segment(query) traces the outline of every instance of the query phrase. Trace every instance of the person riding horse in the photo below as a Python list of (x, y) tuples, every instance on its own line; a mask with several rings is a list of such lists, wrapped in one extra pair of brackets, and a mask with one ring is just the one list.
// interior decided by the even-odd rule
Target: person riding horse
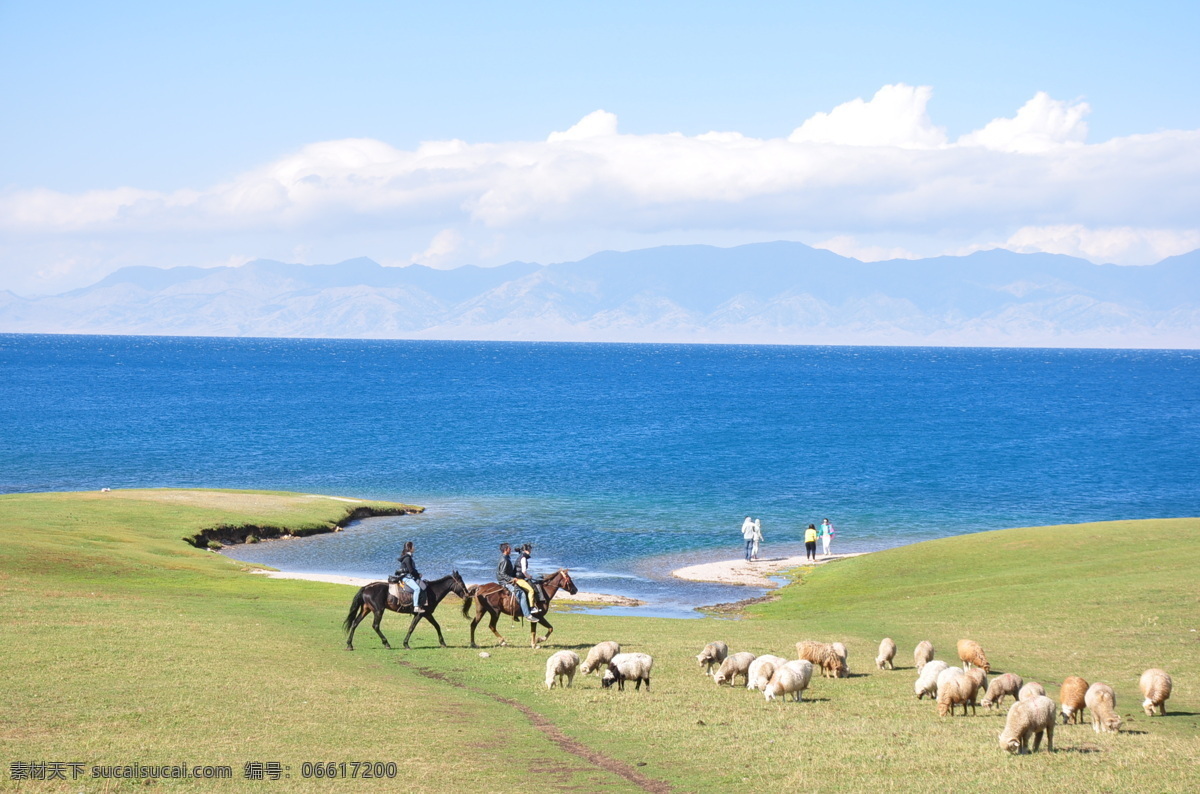
[(412, 591), (413, 605), (413, 614), (421, 614), (425, 611), (422, 606), (423, 595), (426, 585), (415, 565), (413, 554), (414, 545), (412, 541), (407, 541), (404, 546), (402, 554), (398, 559), (399, 567), (395, 574), (399, 581)]
[(536, 615), (544, 613), (547, 599), (545, 593), (541, 587), (542, 579), (533, 576), (529, 570), (529, 563), (531, 556), (532, 544), (526, 542), (519, 550), (516, 574), (517, 584), (523, 587), (527, 586), (532, 599), (533, 607), (531, 611)]
[(533, 588), (523, 581), (516, 579), (516, 569), (510, 557), (511, 547), (510, 543), (501, 543), (500, 548), (501, 555), (497, 569), (497, 580), (516, 600), (524, 617), (534, 624), (539, 622), (538, 617), (531, 613), (527, 592), (521, 585), (529, 586), (530, 592)]

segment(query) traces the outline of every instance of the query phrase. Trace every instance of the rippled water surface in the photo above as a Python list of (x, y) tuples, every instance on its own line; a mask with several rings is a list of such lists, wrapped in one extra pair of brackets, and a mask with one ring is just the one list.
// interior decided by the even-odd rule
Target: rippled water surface
[(983, 529), (1096, 520), (1200, 514), (1200, 361), (1193, 351), (1130, 351), (559, 344), (0, 335), (0, 492), (159, 486), (269, 488), (417, 502), (430, 508), (424, 516), (369, 520), (337, 535), (240, 547), (235, 555), (291, 570), (380, 577), (390, 571), (402, 540), (415, 539), (422, 571), (435, 576), (456, 565), (470, 581), (491, 578), (498, 541), (535, 542), (539, 567), (569, 566), (583, 589), (641, 596), (668, 611), (748, 596), (745, 589), (680, 583), (666, 575), (676, 563), (740, 556), (740, 521), (747, 513), (762, 518), (766, 554), (795, 553), (801, 527), (828, 515), (839, 528), (835, 551), (859, 551)]

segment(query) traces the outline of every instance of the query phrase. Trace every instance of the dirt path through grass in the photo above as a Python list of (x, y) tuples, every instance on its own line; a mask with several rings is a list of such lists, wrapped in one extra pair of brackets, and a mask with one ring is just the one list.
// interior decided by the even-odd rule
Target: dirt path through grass
[(540, 732), (561, 749), (603, 770), (621, 777), (651, 794), (668, 794), (675, 790), (669, 783), (648, 777), (626, 763), (596, 750), (568, 736), (551, 720), (529, 707), (519, 702), (461, 682), (439, 671), (421, 667), (405, 661), (397, 661), (398, 664), (425, 677), (447, 683), (506, 705), (522, 713)]

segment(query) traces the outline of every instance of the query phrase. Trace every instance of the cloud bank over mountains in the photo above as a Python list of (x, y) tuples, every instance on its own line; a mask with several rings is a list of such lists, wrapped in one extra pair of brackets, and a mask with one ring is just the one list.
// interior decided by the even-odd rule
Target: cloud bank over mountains
[(621, 134), (616, 116), (601, 109), (540, 141), (491, 142), (431, 141), (407, 151), (370, 138), (318, 142), (218, 185), (165, 192), (124, 187), (69, 194), (40, 188), (0, 193), (0, 252), (7, 263), (0, 285), (29, 291), (88, 275), (97, 277), (123, 264), (209, 264), (266, 255), (330, 256), (335, 251), (387, 248), (389, 265), (413, 262), (445, 267), (526, 258), (553, 259), (547, 252), (633, 247), (633, 241), (799, 239), (864, 259), (973, 251), (992, 247), (1071, 254), (1099, 262), (1144, 265), (1200, 246), (1196, 185), (1200, 183), (1200, 131), (1159, 131), (1087, 144), (1087, 102), (1057, 100), (1040, 92), (1014, 113), (952, 140), (930, 116), (931, 88), (896, 84), (813, 115), (782, 138), (751, 138), (737, 132)]
[(1069, 257), (993, 250), (960, 257), (865, 263), (790, 241), (728, 248), (682, 246), (597, 254), (580, 261), (545, 266), (518, 261), (494, 268), (383, 267), (367, 258), (318, 267), (261, 260), (237, 267), (126, 268), (85, 289), (34, 300), (0, 292), (0, 332), (111, 333), (115, 334), (562, 341), (1200, 348), (1200, 250), (1147, 267), (1100, 266)]

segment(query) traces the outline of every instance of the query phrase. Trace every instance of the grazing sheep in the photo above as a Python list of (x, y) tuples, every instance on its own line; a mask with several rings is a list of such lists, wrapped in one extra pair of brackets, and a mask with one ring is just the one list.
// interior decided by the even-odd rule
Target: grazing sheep
[[(545, 682), (548, 689), (552, 689), (557, 682), (560, 686), (571, 687), (576, 669), (580, 661), (578, 655), (572, 651), (560, 651), (547, 658)], [(565, 678), (565, 685), (562, 683)]]
[(914, 690), (918, 699), (922, 699), (927, 695), (936, 698), (937, 682), (940, 673), (948, 669), (947, 663), (940, 660), (932, 660), (925, 665), (914, 686)]
[(713, 665), (719, 667), (728, 655), (728, 648), (725, 642), (717, 641), (706, 645), (700, 654), (696, 656), (699, 666), (705, 668), (705, 673), (711, 676)]
[(768, 702), (782, 695), (782, 700), (786, 701), (788, 693), (792, 693), (797, 703), (802, 699), (801, 693), (807, 688), (810, 681), (813, 669), (812, 663), (805, 660), (792, 660), (777, 668), (771, 679), (763, 689), (765, 698)]
[(641, 682), (645, 682), (649, 691), (650, 685), (650, 675), (653, 663), (652, 656), (641, 653), (623, 653), (617, 655), (610, 661), (609, 665), (602, 678), (601, 684), (603, 688), (610, 688), (615, 681), (620, 691), (623, 691), (626, 680), (636, 680), (635, 690), (640, 690)]
[(1001, 704), (1005, 696), (1010, 696), (1017, 700), (1019, 692), (1024, 682), (1020, 676), (1012, 673), (1006, 673), (994, 678), (988, 686), (981, 705), (989, 709), (995, 708)]
[(750, 665), (747, 678), (747, 690), (764, 689), (771, 679), (776, 669), (783, 666), (788, 660), (778, 656), (767, 654), (756, 657)]
[(1046, 692), (1042, 684), (1032, 681), (1023, 685), (1018, 692), (1018, 701), (1025, 701), (1037, 696), (1045, 696)]
[(979, 685), (977, 677), (965, 673), (957, 668), (949, 668), (939, 676), (937, 697), (938, 711), (939, 716), (953, 715), (957, 704), (963, 706), (963, 716), (966, 716), (967, 705), (971, 705), (972, 715), (976, 713), (976, 701)]
[(1005, 727), (999, 736), (1000, 747), (1014, 754), (1023, 754), (1028, 752), (1028, 739), (1030, 735), (1034, 736), (1033, 752), (1038, 750), (1044, 733), (1046, 737), (1047, 751), (1053, 752), (1053, 734), (1055, 722), (1054, 701), (1043, 695), (1025, 701), (1019, 701), (1013, 704), (1008, 712)]
[(1145, 671), (1140, 678), (1139, 686), (1144, 697), (1143, 709), (1147, 716), (1154, 716), (1155, 707), (1158, 706), (1160, 716), (1165, 716), (1165, 702), (1170, 696), (1172, 689), (1172, 680), (1169, 674), (1162, 669), (1152, 668)]
[(895, 642), (890, 638), (885, 638), (881, 641), (876, 661), (877, 669), (894, 669), (893, 660), (895, 656), (897, 649)]
[(586, 675), (599, 670), (607, 666), (614, 656), (620, 653), (620, 644), (614, 641), (605, 641), (594, 646), (589, 652), (586, 659), (580, 668), (581, 673)]
[[(985, 672), (981, 668), (975, 667), (965, 671), (966, 675), (975, 681), (976, 689), (976, 693), (983, 692), (985, 694), (988, 686), (988, 680)], [(973, 709), (977, 705), (974, 698), (971, 703)]]
[(1060, 688), (1060, 695), (1061, 713), (1063, 724), (1082, 722), (1085, 705), (1085, 696), (1089, 686), (1088, 682), (1079, 676), (1069, 676), (1063, 682)]
[(990, 672), (990, 664), (981, 646), (976, 642), (972, 640), (963, 639), (958, 641), (957, 648), (958, 656), (967, 668), (974, 666), (980, 667), (986, 672)]
[(849, 672), (845, 656), (838, 653), (833, 644), (822, 643), (813, 641), (801, 641), (796, 644), (798, 658), (809, 661), (816, 667), (821, 667), (823, 677), (845, 677)]
[(1122, 721), (1116, 712), (1115, 693), (1109, 685), (1101, 683), (1095, 683), (1090, 686), (1085, 694), (1085, 706), (1092, 711), (1092, 725), (1095, 733), (1108, 732), (1119, 732)]
[(719, 685), (727, 683), (732, 686), (735, 676), (742, 675), (748, 684), (749, 680), (749, 667), (756, 657), (753, 653), (745, 652), (729, 655), (722, 663), (718, 671), (713, 677), (715, 682)]
[(959, 674), (964, 674), (965, 671), (961, 668), (957, 667), (946, 667), (938, 675), (936, 680), (937, 690), (940, 691), (944, 682), (954, 675)]
[(842, 665), (848, 674), (848, 666), (847, 662), (848, 658), (848, 652), (844, 644), (840, 642), (835, 642), (830, 645), (834, 651), (842, 661)]
[(935, 651), (933, 645), (928, 641), (922, 640), (916, 647), (914, 651), (914, 661), (916, 669), (919, 674), (927, 664), (933, 660)]

